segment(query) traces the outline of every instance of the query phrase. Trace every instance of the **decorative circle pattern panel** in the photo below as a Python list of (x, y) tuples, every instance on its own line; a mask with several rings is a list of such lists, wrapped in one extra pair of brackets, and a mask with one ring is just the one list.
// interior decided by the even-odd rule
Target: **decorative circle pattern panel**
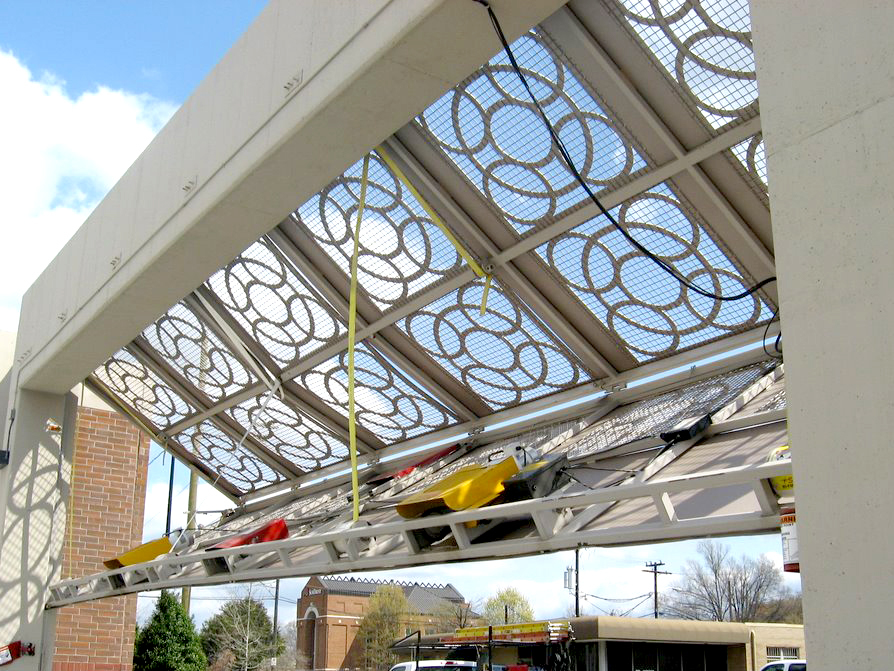
[(310, 285), (303, 277), (298, 275), (279, 251), (273, 245), (262, 239), (251, 246), (208, 280), (208, 284), (226, 308), (248, 333), (284, 368), (312, 352), (339, 339), (346, 331), (337, 313)]
[(197, 410), (126, 350), (120, 350), (93, 372), (93, 376), (101, 382), (123, 402), (144, 416), (158, 429), (164, 429), (192, 414)]
[[(614, 336), (640, 361), (666, 356), (685, 348), (753, 327), (769, 316), (766, 304), (756, 295), (739, 301), (721, 302), (698, 295), (684, 287), (636, 249), (601, 215), (557, 237), (537, 249), (541, 258)], [(700, 222), (685, 211), (682, 204), (667, 184), (661, 184), (612, 210), (619, 223), (648, 249), (672, 265), (692, 282), (708, 291), (727, 295), (739, 292), (749, 283)]]
[(738, 161), (746, 176), (753, 186), (764, 196), (768, 196), (768, 183), (765, 150), (761, 132), (732, 147), (731, 151)]
[(288, 404), (274, 396), (267, 404), (266, 410), (261, 411), (268, 394), (263, 394), (226, 411), (238, 424), (246, 429), (250, 427), (252, 436), (270, 450), (293, 462), (303, 470), (311, 471), (348, 457), (348, 451), (344, 442), (321, 425), (308, 417), (300, 414)]
[[(538, 112), (504, 54), (500, 53), (470, 77), (436, 101), (418, 117), (417, 122), (432, 142), (443, 151), (472, 184), (496, 207), (519, 235), (548, 223), (588, 199), (587, 195), (563, 163)], [(534, 30), (516, 40), (512, 48), (521, 69), (583, 176), (594, 190), (623, 183), (647, 165), (624, 131), (545, 36)]]
[[(374, 152), (370, 160), (366, 201), (361, 224), (358, 264), (358, 283), (378, 308), (383, 309), (406, 300), (436, 282), (459, 271), (461, 259), (452, 244), (430, 219), (422, 206)], [(323, 250), (346, 274), (350, 274), (353, 240), (362, 181), (361, 160), (293, 213), (294, 220), (311, 234)]]
[(676, 2), (660, 2), (656, 0), (616, 0), (618, 11), (641, 39), (650, 54), (674, 81), (685, 98), (715, 130), (733, 121), (749, 118), (757, 113), (758, 96), (748, 0), (732, 0), (721, 3), (704, 0), (680, 0)]
[(244, 492), (248, 492), (280, 482), (283, 478), (271, 469), (247, 449), (222, 430), (209, 419), (198, 425), (190, 427), (174, 436), (178, 443), (222, 477)]
[(774, 367), (775, 362), (763, 362), (712, 377), (689, 385), (620, 407), (583, 432), (581, 438), (567, 453), (571, 460), (644, 438), (657, 436), (688, 417), (696, 417), (721, 409)]
[(577, 359), (564, 344), (541, 327), (527, 307), (493, 281), (488, 297), (485, 316), (479, 315), (484, 282), (476, 281), (443, 297), (398, 324), (414, 343), (434, 358), (453, 376), (493, 408), (507, 407), (579, 384), (589, 377)]
[(144, 330), (142, 335), (154, 350), (168, 363), (182, 374), (199, 390), (215, 402), (256, 382), (256, 376), (249, 372), (233, 353), (184, 301), (172, 307), (158, 320)]
[[(428, 395), (393, 363), (363, 343), (359, 343), (355, 350), (355, 403), (357, 422), (386, 443), (398, 442), (448, 425), (456, 421), (456, 416)], [(348, 397), (347, 352), (344, 352), (296, 378), (303, 386), (341, 414), (348, 415)]]

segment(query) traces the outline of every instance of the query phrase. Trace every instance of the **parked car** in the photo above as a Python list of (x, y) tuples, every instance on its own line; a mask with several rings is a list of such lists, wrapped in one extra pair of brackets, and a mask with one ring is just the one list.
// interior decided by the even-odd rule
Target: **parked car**
[(476, 669), (476, 662), (472, 661), (452, 660), (420, 660), (418, 663), (413, 661), (397, 663), (391, 667), (390, 671), (421, 671), (470, 671)]
[(785, 660), (768, 663), (761, 668), (761, 671), (807, 671), (807, 661), (802, 659), (803, 660)]

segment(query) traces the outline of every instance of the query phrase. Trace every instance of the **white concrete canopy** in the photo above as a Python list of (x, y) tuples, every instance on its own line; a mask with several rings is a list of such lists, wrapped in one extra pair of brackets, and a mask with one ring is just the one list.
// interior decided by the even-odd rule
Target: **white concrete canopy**
[[(730, 354), (776, 334), (777, 290), (773, 283), (743, 301), (722, 302), (687, 291), (610, 227), (564, 165), (499, 45), (482, 4), (469, 0), (277, 1), (269, 6), (119, 182), (25, 297), (11, 388), (16, 408), (37, 392), (57, 398), (81, 379), (246, 510), (329, 486), (343, 476), (347, 461), (346, 354), (351, 230), (359, 206), (362, 157), (371, 151), (370, 194), (361, 232), (358, 313), (358, 440), (365, 477), (421, 449), (427, 455), (448, 441), (489, 442), (517, 437), (543, 421), (564, 421), (580, 410), (566, 407), (601, 392), (635, 401), (626, 385), (681, 384), (688, 374), (681, 367), (700, 362), (695, 376), (721, 375), (774, 354)], [(796, 270), (814, 267), (802, 260), (797, 223), (780, 235), (770, 224), (770, 202), (748, 1), (692, 2), (677, 7), (627, 0), (494, 0), (493, 5), (526, 77), (587, 182), (629, 233), (700, 287), (729, 295), (775, 274), (775, 240), (795, 259), (788, 274), (801, 322), (795, 341), (812, 338), (824, 305)], [(782, 181), (773, 190), (786, 218), (801, 222), (797, 157), (785, 163), (793, 147), (841, 120), (883, 110), (890, 73), (882, 67), (858, 87), (841, 72), (835, 89), (855, 107), (825, 106), (813, 80), (800, 82), (809, 110), (789, 103), (788, 68), (767, 76)], [(666, 484), (644, 490), (661, 522), (592, 541), (621, 542), (775, 528), (776, 503), (761, 483), (784, 467), (756, 466), (757, 431), (737, 444), (750, 461), (745, 475), (730, 466), (713, 484), (744, 486), (755, 508), (721, 520), (727, 502), (702, 496), (711, 523), (678, 524)], [(329, 537), (297, 543), (343, 559), (347, 568), (371, 568), (393, 549), (364, 557), (356, 544), (334, 551)], [(781, 32), (791, 18), (765, 9), (767, 63), (790, 61)], [(437, 225), (437, 219), (492, 278), (486, 312), (479, 315), (485, 285)], [(540, 549), (566, 547), (544, 531), (558, 510), (532, 516)], [(868, 216), (886, 202), (878, 182), (866, 183)], [(873, 230), (877, 267), (884, 268), (887, 237)], [(55, 604), (88, 597), (69, 584), (56, 593)], [(638, 425), (670, 421), (652, 409), (630, 421)], [(194, 567), (162, 578), (189, 582)], [(818, 176), (810, 188), (828, 194), (828, 183)], [(842, 294), (840, 323), (846, 322), (848, 294)], [(511, 542), (494, 554), (523, 553)], [(731, 356), (725, 363), (700, 364), (713, 356)], [(859, 35), (860, 15), (844, 23)], [(841, 333), (821, 353), (838, 351)], [(4, 493), (14, 472), (0, 474)], [(875, 297), (884, 280), (868, 280)], [(466, 517), (445, 520), (460, 530)], [(885, 344), (872, 339), (863, 353)]]

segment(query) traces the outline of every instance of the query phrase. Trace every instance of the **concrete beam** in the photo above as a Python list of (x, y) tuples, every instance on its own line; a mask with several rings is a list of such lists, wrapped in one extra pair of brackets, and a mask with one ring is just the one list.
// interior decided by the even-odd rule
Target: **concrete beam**
[(891, 289), (894, 283), (894, 193), (890, 187), (894, 163), (894, 43), (889, 36), (894, 22), (894, 4), (880, 2), (751, 1), (762, 118), (767, 155), (786, 365), (786, 395), (798, 518), (806, 643), (811, 671), (878, 668), (890, 665), (892, 645), (888, 616), (894, 597), (894, 535), (889, 531), (894, 504), (892, 435), (894, 431), (894, 348), (891, 343), (894, 315)]
[[(29, 389), (61, 393), (71, 388), (112, 352), (131, 340), (139, 330), (188, 293), (372, 147), (381, 142), (496, 52), (499, 46), (483, 7), (471, 0), (274, 0), (136, 161), (24, 297), (16, 357), (22, 357), (19, 383)], [(493, 1), (510, 39), (554, 12), (564, 0)]]

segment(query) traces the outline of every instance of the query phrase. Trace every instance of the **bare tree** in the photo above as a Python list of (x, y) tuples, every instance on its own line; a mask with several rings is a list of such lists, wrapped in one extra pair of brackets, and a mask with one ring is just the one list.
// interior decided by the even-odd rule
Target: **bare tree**
[(445, 600), (434, 613), (439, 625), (446, 631), (473, 626), (482, 619), (480, 613), (482, 606), (480, 600), (475, 600), (468, 602), (457, 602)]
[(729, 546), (709, 541), (702, 541), (698, 546), (699, 560), (689, 560), (683, 572), (683, 578), (672, 588), (671, 595), (664, 600), (662, 611), (668, 614), (686, 619), (745, 622), (750, 621), (768, 621), (774, 612), (770, 605), (788, 596), (783, 584), (780, 570), (766, 556), (756, 559), (744, 556), (737, 560), (731, 556)]
[(229, 671), (251, 671), (270, 668), (270, 659), (275, 656), (281, 645), (281, 641), (274, 634), (271, 621), (262, 603), (253, 597), (252, 591), (253, 585), (250, 583), (243, 597), (227, 602), (217, 614), (204, 623), (200, 636), (202, 645), (211, 664), (216, 668), (220, 667)]
[(298, 645), (298, 638), (297, 621), (292, 621), (279, 626), (279, 637), (281, 641), (280, 652), (277, 658), (277, 668), (292, 671), (299, 668), (307, 668), (306, 660), (299, 660)]

